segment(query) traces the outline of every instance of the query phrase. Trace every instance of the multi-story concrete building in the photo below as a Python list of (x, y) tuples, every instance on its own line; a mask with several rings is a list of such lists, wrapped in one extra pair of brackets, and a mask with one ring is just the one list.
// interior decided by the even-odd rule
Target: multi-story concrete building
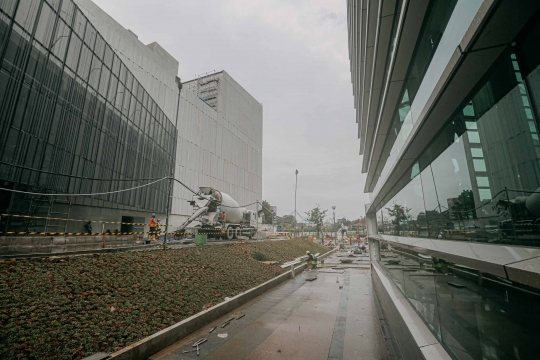
[[(262, 202), (262, 105), (256, 100), (226, 72), (213, 73), (185, 83), (181, 95), (179, 120), (175, 176), (194, 189), (203, 186), (211, 186), (232, 196), (240, 205), (252, 203), (256, 201)], [(192, 198), (192, 193), (187, 189), (176, 182), (174, 190), (173, 213), (173, 225), (178, 225), (187, 215), (191, 215), (192, 209), (188, 203)], [(256, 210), (256, 204), (247, 208)]]
[(435, 358), (471, 359), (534, 358), (540, 353), (538, 320), (540, 313), (536, 304), (540, 298), (540, 147), (538, 130), (540, 112), (540, 1), (426, 0), (348, 0), (348, 17), (350, 65), (363, 171), (368, 175), (363, 191), (370, 194), (370, 203), (366, 204), (373, 283), (400, 354), (406, 359)]
[[(90, 0), (14, 0), (0, 2), (0, 179), (5, 190), (0, 190), (0, 206), (3, 216), (0, 231), (61, 232), (79, 232), (85, 230), (83, 221), (61, 221), (46, 219), (51, 217), (120, 222), (145, 222), (152, 211), (164, 218), (168, 195), (172, 194), (172, 226), (191, 213), (186, 201), (192, 197), (178, 184), (173, 187), (167, 178), (172, 174), (189, 187), (213, 186), (231, 195), (243, 204), (261, 200), (262, 158), (262, 106), (224, 71), (210, 76), (217, 79), (213, 101), (195, 84), (208, 76), (182, 85), (178, 73), (179, 62), (156, 42), (144, 45), (133, 31), (124, 28)], [(111, 230), (133, 231), (133, 226), (107, 225)], [(100, 194), (80, 196), (44, 196), (31, 193), (66, 194)], [(33, 220), (13, 218), (14, 214), (31, 215)], [(117, 192), (139, 186), (136, 190)]]

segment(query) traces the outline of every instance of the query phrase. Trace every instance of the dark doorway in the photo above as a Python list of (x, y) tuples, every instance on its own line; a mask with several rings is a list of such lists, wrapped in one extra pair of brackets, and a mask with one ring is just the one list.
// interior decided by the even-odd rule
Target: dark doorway
[[(123, 233), (130, 232), (143, 232), (144, 230), (144, 225), (137, 225), (145, 222), (145, 218), (141, 217), (126, 216), (122, 216), (122, 221), (121, 230), (119, 230)], [(132, 224), (134, 225), (129, 225)]]

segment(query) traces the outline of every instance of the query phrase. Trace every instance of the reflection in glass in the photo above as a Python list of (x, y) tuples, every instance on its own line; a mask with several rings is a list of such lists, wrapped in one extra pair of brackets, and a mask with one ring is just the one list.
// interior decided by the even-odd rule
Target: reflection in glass
[[(378, 227), (387, 234), (461, 240), (469, 240), (540, 245), (540, 205), (535, 197), (529, 198), (540, 188), (540, 146), (535, 116), (531, 105), (540, 99), (530, 99), (528, 88), (524, 83), (516, 53), (504, 54), (492, 76), (440, 133), (438, 137), (412, 167), (410, 175), (411, 180), (403, 189), (381, 208), (378, 218), (384, 222)], [(537, 71), (530, 75), (530, 82), (536, 81)], [(532, 95), (538, 90), (534, 85)]]
[(381, 241), (381, 259), (379, 263), (394, 282), (401, 290), (424, 322), (452, 356), (457, 359), (535, 359), (540, 352), (540, 311), (537, 305), (540, 295), (537, 291), (477, 270)]
[(426, 21), (424, 30), (419, 39), (417, 45), (416, 53), (411, 62), (410, 69), (404, 82), (401, 97), (389, 128), (386, 132), (386, 138), (380, 161), (378, 163), (375, 173), (374, 180), (377, 184), (376, 190), (381, 186), (377, 181), (380, 177), (384, 178), (382, 170), (389, 170), (385, 165), (389, 159), (392, 163), (396, 158), (403, 144), (406, 140), (413, 126), (413, 120), (410, 114), (411, 105), (414, 100), (448, 23), (458, 0), (436, 0), (432, 2), (429, 13), (426, 17)]

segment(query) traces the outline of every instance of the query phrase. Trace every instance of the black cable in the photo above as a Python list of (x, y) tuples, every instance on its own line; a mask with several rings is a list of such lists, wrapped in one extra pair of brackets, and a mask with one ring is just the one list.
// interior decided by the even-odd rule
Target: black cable
[(49, 171), (41, 170), (27, 167), (19, 165), (12, 164), (2, 161), (0, 161), (1, 164), (3, 164), (14, 167), (19, 168), (26, 170), (32, 171), (59, 176), (75, 178), (86, 180), (99, 181), (151, 181), (161, 179), (161, 177), (153, 178), (128, 179), (112, 179), (94, 178), (90, 178), (79, 176), (73, 175), (61, 174)]
[(168, 179), (168, 176), (163, 178), (159, 179), (150, 183), (141, 185), (135, 187), (124, 189), (113, 191), (97, 193), (80, 193), (76, 194), (66, 193), (61, 193), (53, 194), (45, 193), (31, 192), (4, 188), (0, 188), (0, 190), (12, 192), (17, 193), (32, 195), (51, 196), (88, 196), (105, 195), (123, 192), (129, 191), (148, 186), (163, 180)]
[(175, 178), (172, 179), (176, 181), (179, 183), (190, 191), (195, 195), (199, 195), (200, 194), (196, 192), (189, 187), (179, 180)]
[[(258, 201), (254, 202), (249, 204), (236, 206), (228, 206), (221, 204), (221, 207), (230, 208), (244, 208), (244, 207), (252, 205), (258, 203)], [(219, 204), (219, 202), (215, 200), (213, 201)]]

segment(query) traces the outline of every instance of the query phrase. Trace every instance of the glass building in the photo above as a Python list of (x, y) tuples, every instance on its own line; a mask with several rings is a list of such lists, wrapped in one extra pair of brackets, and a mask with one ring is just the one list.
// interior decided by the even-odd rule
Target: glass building
[[(0, 180), (2, 188), (39, 193), (83, 194), (104, 193), (140, 186), (152, 181), (142, 179), (158, 179), (170, 176), (172, 170), (176, 132), (175, 119), (168, 118), (157, 104), (78, 7), (72, 0), (1, 0), (0, 6)], [(132, 215), (142, 211), (165, 213), (169, 182), (165, 180), (135, 190), (94, 196), (60, 197), (44, 197), (1, 191), (0, 205), (2, 213), (34, 215), (57, 213), (67, 215), (72, 206), (91, 206)], [(31, 226), (37, 231), (55, 231), (52, 224), (36, 223)], [(28, 224), (14, 222), (10, 229), (28, 229)], [(3, 228), (8, 219), (3, 217)]]
[(381, 307), (388, 318), (397, 344), (404, 358), (503, 359), (536, 359), (540, 353), (540, 236), (540, 19), (540, 1), (429, 0), (423, 1), (348, 0), (349, 47), (354, 100), (356, 110), (363, 170), (367, 175), (364, 191), (370, 195), (370, 203), (366, 205), (373, 281)]

